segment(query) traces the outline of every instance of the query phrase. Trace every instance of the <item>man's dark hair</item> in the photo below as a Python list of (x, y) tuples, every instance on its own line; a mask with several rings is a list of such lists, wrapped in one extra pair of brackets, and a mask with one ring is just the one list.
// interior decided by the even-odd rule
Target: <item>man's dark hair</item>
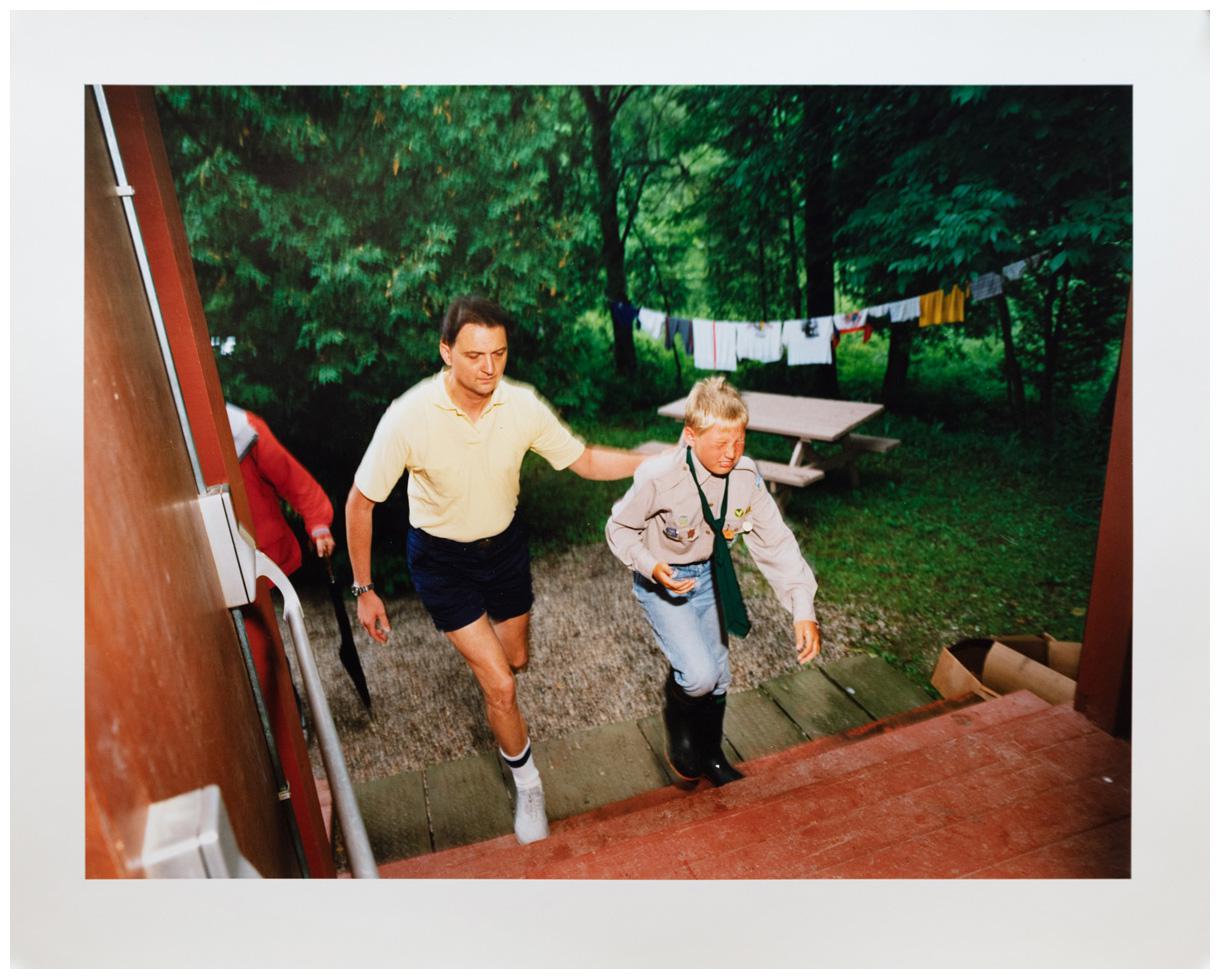
[(493, 301), (479, 296), (470, 295), (458, 297), (451, 302), (443, 319), (439, 339), (448, 346), (453, 346), (462, 326), (468, 324), (476, 324), (489, 327), (503, 327), (507, 334), (512, 332), (513, 325), (506, 311)]

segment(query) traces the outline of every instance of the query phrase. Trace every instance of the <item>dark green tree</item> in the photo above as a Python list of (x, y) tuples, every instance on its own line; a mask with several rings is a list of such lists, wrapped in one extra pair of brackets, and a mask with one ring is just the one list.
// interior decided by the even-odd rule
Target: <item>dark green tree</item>
[[(972, 276), (1044, 251), (1047, 260), (1031, 278), (1024, 279), (995, 305), (995, 321), (1005, 353), (1002, 366), (1014, 414), (1023, 407), (1026, 370), (1036, 373), (1043, 418), (1054, 419), (1054, 391), (1098, 369), (1121, 328), (1120, 302), (1105, 297), (1125, 297), (1130, 265), (1130, 91), (1112, 88), (961, 88), (931, 89), (862, 90), (853, 95), (858, 124), (843, 131), (841, 169), (854, 172), (856, 206), (851, 205), (839, 237), (849, 293), (859, 296), (893, 294), (904, 296), (967, 282)], [(902, 403), (915, 329), (896, 326), (890, 330), (890, 360), (883, 397), (890, 406)], [(963, 330), (919, 331), (920, 341), (949, 339)], [(874, 161), (892, 161), (878, 176)]]

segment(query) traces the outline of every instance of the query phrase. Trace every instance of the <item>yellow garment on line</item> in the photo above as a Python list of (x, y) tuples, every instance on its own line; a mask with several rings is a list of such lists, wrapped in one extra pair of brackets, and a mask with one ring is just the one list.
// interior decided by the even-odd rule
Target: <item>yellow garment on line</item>
[(964, 303), (969, 291), (969, 287), (964, 291), (956, 284), (947, 294), (941, 289), (920, 296), (920, 311), (919, 326), (923, 327), (935, 325), (963, 322), (965, 318), (964, 313)]

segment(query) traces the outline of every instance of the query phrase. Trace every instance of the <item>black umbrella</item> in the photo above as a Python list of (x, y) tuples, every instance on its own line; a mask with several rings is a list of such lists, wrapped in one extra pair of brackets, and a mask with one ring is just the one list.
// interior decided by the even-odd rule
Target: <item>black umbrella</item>
[(352, 629), (346, 608), (343, 594), (335, 579), (328, 555), (326, 561), (329, 589), (341, 636), (339, 659), (352, 680), (365, 707), (371, 712), (371, 700), (366, 680), (354, 641)]

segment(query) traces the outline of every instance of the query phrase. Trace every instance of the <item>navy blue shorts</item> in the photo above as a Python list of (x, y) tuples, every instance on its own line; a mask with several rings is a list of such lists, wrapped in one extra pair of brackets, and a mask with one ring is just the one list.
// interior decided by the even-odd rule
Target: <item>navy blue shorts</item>
[(433, 536), (413, 526), (409, 528), (407, 540), (407, 563), (413, 584), (438, 630), (449, 633), (472, 623), (485, 612), (494, 621), (503, 621), (530, 612), (533, 600), (527, 533), (519, 518), (515, 516), (508, 528), (497, 536), (469, 542), (458, 542)]

